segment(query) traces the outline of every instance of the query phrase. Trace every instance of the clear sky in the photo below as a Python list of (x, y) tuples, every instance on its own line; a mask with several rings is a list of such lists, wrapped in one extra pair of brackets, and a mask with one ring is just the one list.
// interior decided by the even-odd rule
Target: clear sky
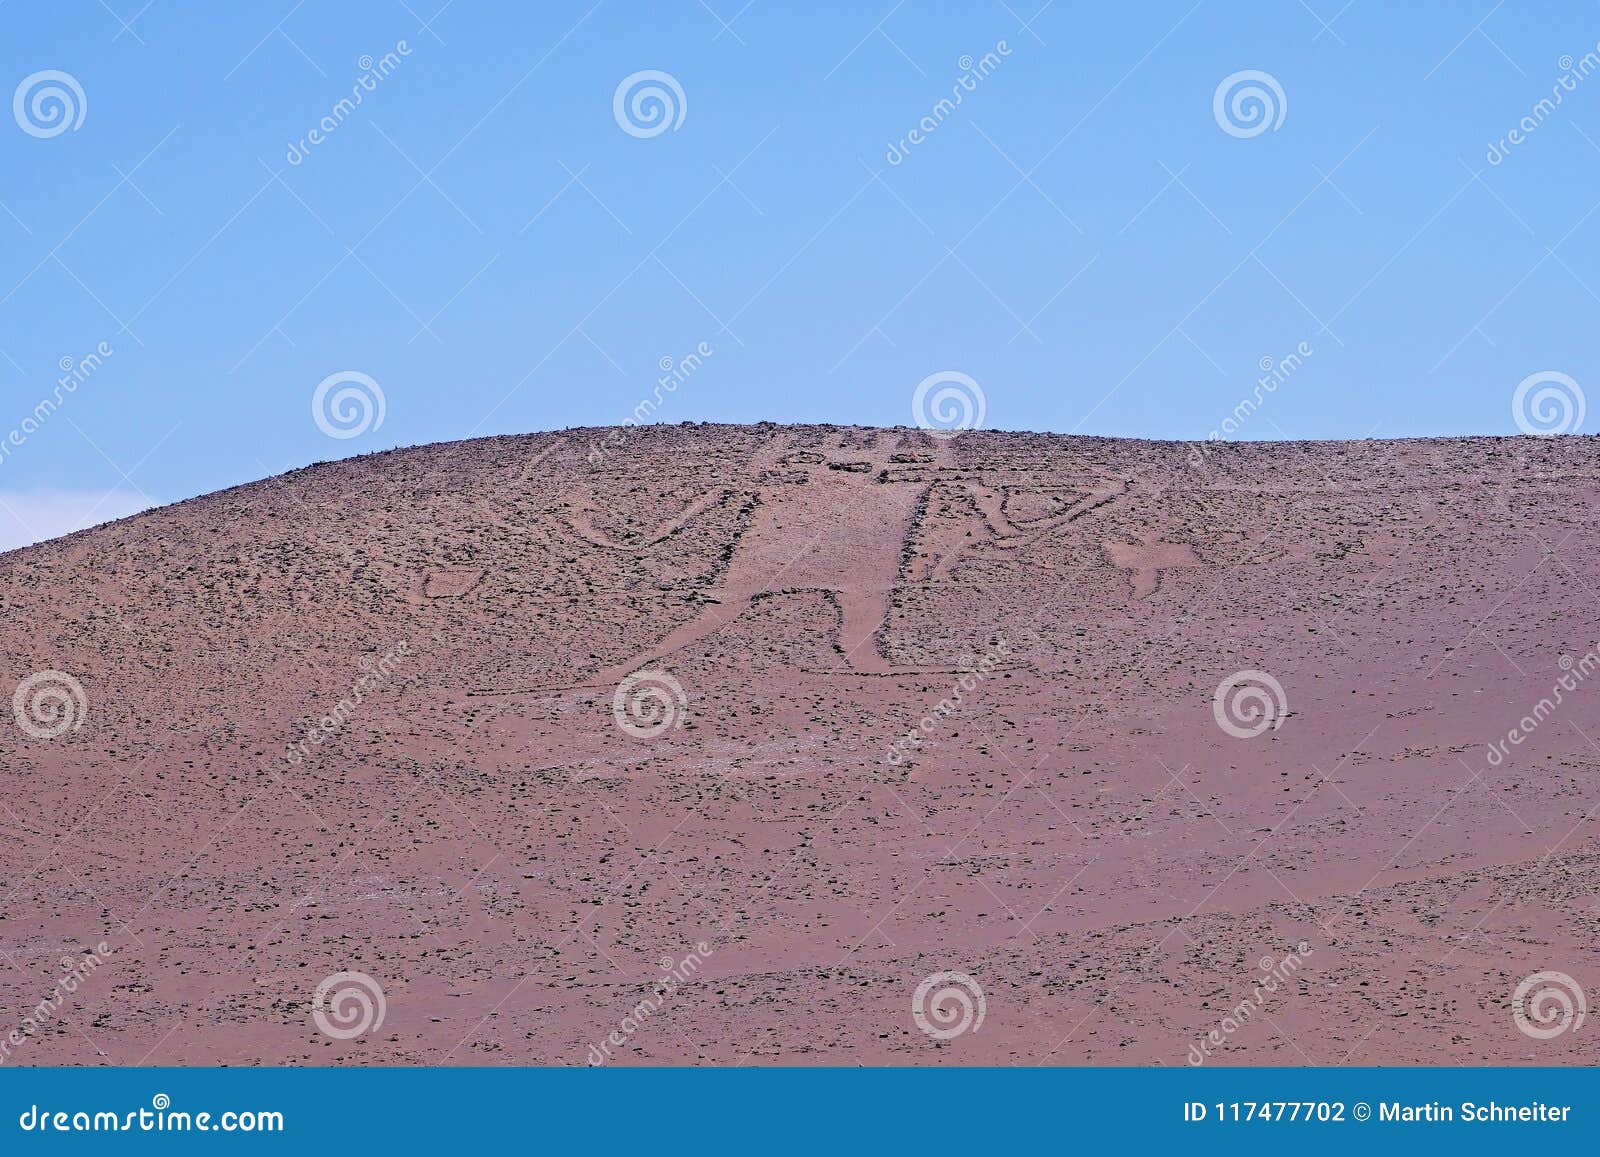
[[(495, 4), (440, 0), (202, 5), (163, 0), (8, 0), (0, 20), (0, 198), (0, 547), (325, 459), (404, 444), (624, 421), (659, 395), (652, 419), (910, 424), (916, 387), (933, 373), (964, 373), (983, 394), (985, 427), (1173, 438), (1328, 438), (1517, 432), (1512, 396), (1530, 374), (1564, 373), (1579, 389), (1600, 377), (1600, 90), (1600, 4), (1328, 0), (1087, 5), (1037, 0)], [(624, 78), (648, 69), (673, 109), (616, 98)], [(705, 348), (682, 381), (658, 395), (659, 368)], [(1302, 350), (1277, 388), (1257, 395), (1261, 368)], [(1264, 93), (1271, 109), (1227, 99), (1240, 86)], [(1259, 395), (1258, 409), (1224, 430), (1239, 401)], [(382, 424), (353, 404), (382, 392)]]

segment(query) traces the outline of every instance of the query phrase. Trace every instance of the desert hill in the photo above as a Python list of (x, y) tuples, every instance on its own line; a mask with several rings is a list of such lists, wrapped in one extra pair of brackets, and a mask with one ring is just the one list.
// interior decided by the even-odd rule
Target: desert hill
[[(1512, 438), (1211, 445), (981, 432), (945, 438), (910, 429), (705, 425), (573, 431), (426, 446), (325, 463), (0, 556), (0, 692), (58, 672), (82, 689), (36, 680), (0, 724), (0, 1005), (32, 1023), (6, 1063), (587, 1063), (604, 1040), (609, 1063), (1186, 1063), (1210, 1033), (1207, 1064), (1596, 1063), (1595, 1026), (1539, 1038), (1517, 1028), (1513, 996), (1526, 977), (1556, 971), (1600, 992), (1600, 694), (1597, 440)], [(384, 1018), (350, 1040), (320, 1030), (311, 1012), (319, 982), (349, 971), (381, 987)], [(943, 1039), (911, 1014), (919, 983), (939, 972), (965, 973), (982, 992), (982, 1023)], [(104, 943), (104, 962), (57, 1002), (64, 971)]]

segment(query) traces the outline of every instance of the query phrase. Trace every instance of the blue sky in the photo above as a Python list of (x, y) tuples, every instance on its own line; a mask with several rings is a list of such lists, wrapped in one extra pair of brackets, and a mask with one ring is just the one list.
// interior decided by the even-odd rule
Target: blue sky
[[(711, 350), (660, 403), (655, 420), (910, 422), (917, 384), (938, 372), (964, 373), (983, 393), (985, 427), (1191, 439), (1219, 430), (1270, 363), (1311, 350), (1229, 437), (1276, 439), (1517, 432), (1511, 399), (1529, 375), (1561, 373), (1579, 389), (1597, 377), (1595, 322), (1600, 302), (1600, 74), (1582, 74), (1600, 39), (1600, 4), (1294, 2), (1085, 5), (1022, 0), (933, 3), (449, 3), (181, 5), (170, 0), (0, 4), (0, 96), (24, 89), (0, 131), (0, 547), (328, 458), (405, 444), (625, 421), (656, 391), (662, 361)], [(682, 93), (671, 127), (622, 125), (613, 108), (619, 83), (644, 69), (667, 73)], [(318, 384), (340, 373), (330, 390), (382, 391), (384, 420), (351, 437), (329, 437), (311, 412)], [(1272, 122), (1222, 124), (1213, 101), (1224, 78), (1248, 69), (1271, 76)], [(93, 371), (17, 438), (70, 363)], [(30, 106), (31, 91), (54, 86), (73, 108)], [(1525, 117), (1533, 127), (1488, 159)], [(338, 108), (367, 76), (359, 106)]]

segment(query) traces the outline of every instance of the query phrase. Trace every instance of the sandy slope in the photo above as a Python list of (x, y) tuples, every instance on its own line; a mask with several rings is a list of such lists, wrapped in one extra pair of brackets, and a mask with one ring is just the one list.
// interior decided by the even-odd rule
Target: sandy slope
[[(1183, 445), (1022, 434), (967, 434), (949, 442), (902, 429), (706, 426), (633, 430), (591, 464), (599, 430), (444, 444), (322, 465), (0, 557), (0, 692), (45, 668), (74, 674), (88, 699), (81, 728), (44, 740), (0, 719), (0, 1036), (55, 992), (67, 965), (104, 940), (109, 956), (9, 1053), (9, 1063), (583, 1063), (610, 1033), (615, 1063), (1182, 1063), (1213, 1029), (1212, 1063), (1597, 1062), (1600, 1018), (1544, 1041), (1518, 1031), (1511, 996), (1523, 977), (1553, 969), (1600, 994), (1600, 670), (1493, 767), (1485, 755), (1600, 639), (1596, 441), (1497, 439), (1223, 446), (1198, 468)], [(317, 982), (341, 970), (368, 973), (384, 991), (385, 1020), (351, 1041), (320, 1032), (311, 1013)], [(937, 1041), (911, 1015), (918, 982), (941, 970), (968, 973), (984, 993), (981, 1027)], [(1213, 691), (1242, 669), (1270, 672), (1285, 693), (1278, 727), (1238, 739), (1217, 724)], [(688, 702), (661, 735), (630, 735), (612, 712), (617, 683), (642, 668), (672, 677)], [(660, 986), (663, 958), (693, 954), (692, 976)], [(1257, 1001), (1255, 988), (1293, 951), (1297, 968)], [(321, 716), (336, 717), (324, 741), (291, 748)], [(920, 746), (895, 745), (927, 715)]]

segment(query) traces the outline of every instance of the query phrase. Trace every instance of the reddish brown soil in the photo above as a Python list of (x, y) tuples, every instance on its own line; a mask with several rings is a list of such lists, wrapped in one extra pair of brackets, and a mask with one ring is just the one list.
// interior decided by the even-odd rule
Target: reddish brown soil
[[(1600, 639), (1596, 440), (1497, 439), (1226, 446), (1196, 469), (1184, 445), (979, 432), (944, 441), (906, 430), (705, 426), (631, 430), (593, 466), (600, 430), (428, 446), (316, 466), (0, 557), (0, 1037), (54, 991), (63, 963), (105, 940), (108, 959), (10, 1052), (8, 1063), (580, 1063), (655, 990), (661, 961), (706, 946), (703, 966), (614, 1048), (614, 1063), (1181, 1063), (1265, 977), (1257, 962), (1308, 946), (1300, 969), (1217, 1047), (1209, 1064), (1600, 1062), (1600, 1018), (1546, 1041), (1517, 1030), (1511, 995), (1524, 976), (1555, 969), (1600, 994), (1600, 678), (1579, 687), (1496, 767), (1485, 756)], [(47, 668), (75, 675), (89, 703), (81, 728), (47, 741), (13, 726), (8, 701), (19, 680)], [(330, 1039), (310, 1017), (317, 982), (343, 970), (370, 974), (386, 995), (383, 1025), (351, 1041)], [(985, 993), (982, 1026), (945, 1042), (921, 1032), (910, 1013), (917, 983), (940, 970), (970, 973)], [(1288, 715), (1256, 738), (1233, 738), (1213, 718), (1213, 691), (1240, 670), (1266, 670), (1283, 685)], [(679, 726), (640, 739), (613, 719), (616, 684), (642, 667), (671, 674), (688, 698)], [(392, 668), (320, 745), (286, 759), (307, 725), (350, 699), (365, 664)], [(927, 715), (920, 748), (894, 746)]]

